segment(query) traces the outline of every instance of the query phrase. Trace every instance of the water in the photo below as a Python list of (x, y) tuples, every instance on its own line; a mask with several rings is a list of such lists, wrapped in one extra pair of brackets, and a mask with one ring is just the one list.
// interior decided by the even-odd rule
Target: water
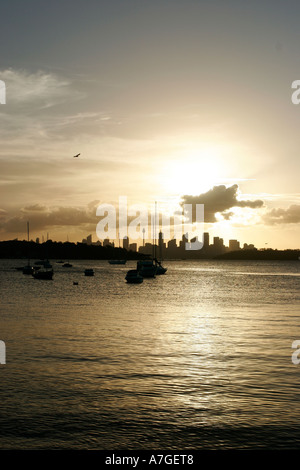
[[(300, 340), (299, 321), (299, 306), (300, 262), (169, 261), (167, 275), (145, 280), (142, 285), (127, 285), (124, 279), (126, 271), (136, 265), (129, 261), (126, 266), (111, 266), (105, 261), (76, 261), (69, 270), (56, 263), (53, 281), (36, 280), (11, 268), (25, 263), (20, 260), (0, 260), (0, 292), (1, 296), (0, 337), (6, 343), (6, 364), (0, 366), (0, 449), (127, 449), (143, 450), (152, 449), (297, 449), (300, 444), (300, 365), (292, 364), (292, 341)], [(95, 269), (95, 277), (84, 277), (83, 270), (89, 266)]]

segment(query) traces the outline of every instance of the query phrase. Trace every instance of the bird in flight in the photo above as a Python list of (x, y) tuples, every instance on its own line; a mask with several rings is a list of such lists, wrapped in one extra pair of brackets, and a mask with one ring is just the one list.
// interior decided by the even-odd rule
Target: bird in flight
[(79, 157), (80, 153), (78, 154), (73, 156), (73, 158)]

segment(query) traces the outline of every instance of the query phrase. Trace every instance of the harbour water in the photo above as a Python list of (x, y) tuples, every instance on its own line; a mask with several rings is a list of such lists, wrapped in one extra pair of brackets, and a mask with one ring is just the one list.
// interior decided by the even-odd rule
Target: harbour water
[[(52, 281), (37, 280), (12, 268), (24, 265), (24, 260), (0, 260), (0, 339), (6, 344), (6, 364), (0, 365), (0, 449), (75, 449), (79, 450), (216, 449), (297, 449), (300, 445), (300, 365), (292, 363), (292, 341), (300, 340), (299, 317), (300, 262), (212, 261), (169, 261), (167, 274), (135, 285), (125, 283), (126, 270), (135, 268), (135, 262), (129, 261), (125, 266), (109, 265), (107, 261), (74, 261), (72, 269), (53, 262), (55, 273)], [(93, 268), (96, 276), (84, 277), (84, 268)]]

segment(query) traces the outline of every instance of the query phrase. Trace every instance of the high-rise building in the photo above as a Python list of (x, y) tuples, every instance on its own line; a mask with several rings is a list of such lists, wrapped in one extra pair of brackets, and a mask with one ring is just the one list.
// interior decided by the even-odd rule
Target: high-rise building
[(136, 252), (137, 250), (137, 243), (132, 243), (130, 244), (129, 245), (129, 251), (133, 251)]
[(240, 249), (240, 242), (236, 240), (229, 240), (229, 250), (231, 251), (235, 251)]
[(206, 248), (209, 246), (209, 234), (208, 232), (204, 232), (203, 235), (203, 247)]
[(129, 239), (126, 235), (123, 239), (123, 248), (127, 250), (128, 250), (129, 246)]

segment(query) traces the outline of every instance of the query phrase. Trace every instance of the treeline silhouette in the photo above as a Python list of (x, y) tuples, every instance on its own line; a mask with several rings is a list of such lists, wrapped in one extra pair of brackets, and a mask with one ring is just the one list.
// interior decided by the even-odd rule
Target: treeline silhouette
[[(31, 241), (9, 240), (11, 241), (0, 241), (0, 258), (22, 259), (20, 258), (43, 259), (47, 258), (61, 260), (68, 259), (92, 259), (96, 260), (121, 259), (125, 259), (132, 260), (149, 258), (150, 255), (143, 254), (135, 251), (127, 251), (126, 249), (119, 247), (96, 245), (92, 244), (65, 242), (57, 242), (49, 240), (43, 243), (38, 243)], [(239, 260), (299, 260), (300, 254), (300, 250), (254, 249), (243, 249), (241, 250), (228, 252), (217, 256), (208, 256), (196, 251), (194, 253), (194, 259), (200, 259)], [(189, 259), (193, 259), (193, 252), (189, 251)]]
[(112, 259), (143, 259), (148, 257), (139, 253), (120, 248), (115, 248), (111, 246), (94, 245), (90, 245), (82, 243), (62, 242), (57, 242), (49, 240), (43, 243), (36, 243), (32, 241), (25, 241), (14, 240), (10, 241), (0, 241), (0, 258), (17, 259), (26, 258), (30, 257), (32, 259), (58, 259), (56, 260), (83, 259), (105, 260)]
[(293, 250), (289, 249), (285, 250), (264, 249), (260, 250), (255, 249), (251, 250), (241, 250), (230, 252), (225, 253), (221, 255), (216, 256), (215, 259), (226, 260), (299, 260), (300, 254), (300, 250)]

